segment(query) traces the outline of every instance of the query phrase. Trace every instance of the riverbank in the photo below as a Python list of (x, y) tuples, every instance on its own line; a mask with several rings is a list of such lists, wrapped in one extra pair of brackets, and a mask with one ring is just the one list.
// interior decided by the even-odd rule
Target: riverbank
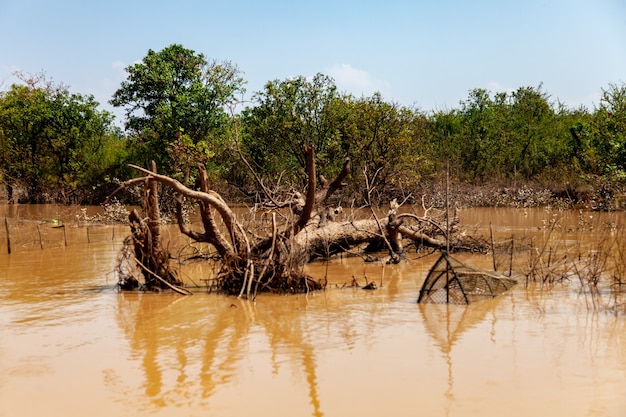
[[(620, 181), (612, 181), (602, 178), (596, 178), (574, 185), (555, 182), (549, 185), (542, 184), (541, 182), (507, 183), (500, 181), (487, 182), (482, 184), (474, 184), (450, 181), (448, 198), (451, 204), (460, 208), (490, 207), (497, 208), (521, 208), (550, 207), (560, 209), (581, 209), (595, 211), (626, 211), (626, 184)], [(400, 201), (421, 205), (423, 200), (428, 206), (445, 207), (446, 201), (446, 188), (442, 180), (431, 180), (421, 182), (419, 189), (409, 190), (387, 196), (378, 196), (378, 200), (383, 206), (394, 198)], [(215, 189), (229, 201), (244, 204), (252, 199), (251, 192), (245, 196), (233, 187), (223, 184)], [(9, 204), (6, 187), (0, 184), (0, 204)], [(342, 204), (349, 201), (359, 201), (358, 195), (344, 195), (339, 197)], [(126, 202), (131, 205), (139, 202)], [(106, 196), (102, 196), (101, 201), (105, 200)]]

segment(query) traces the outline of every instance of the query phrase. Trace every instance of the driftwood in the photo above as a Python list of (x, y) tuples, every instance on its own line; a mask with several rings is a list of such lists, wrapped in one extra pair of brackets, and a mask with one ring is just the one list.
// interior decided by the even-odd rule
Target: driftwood
[[(221, 196), (210, 188), (204, 166), (199, 166), (199, 189), (195, 190), (168, 176), (158, 174), (154, 165), (151, 170), (133, 165), (128, 166), (142, 173), (144, 177), (127, 181), (120, 189), (141, 182), (144, 186), (146, 219), (141, 219), (137, 212), (131, 212), (130, 221), (136, 257), (150, 272), (144, 274), (146, 283), (152, 282), (152, 286), (163, 288), (161, 280), (155, 280), (153, 274), (178, 288), (181, 284), (168, 268), (169, 255), (163, 249), (160, 237), (157, 190), (156, 184), (160, 183), (177, 193), (177, 221), (180, 232), (198, 242), (206, 242), (214, 248), (221, 262), (221, 270), (211, 281), (211, 288), (230, 294), (254, 298), (258, 292), (296, 293), (322, 289), (324, 284), (303, 273), (302, 265), (315, 259), (328, 257), (366, 245), (373, 246), (377, 242), (385, 241), (391, 262), (396, 262), (404, 257), (404, 241), (408, 240), (418, 245), (441, 249), (446, 249), (446, 230), (432, 217), (399, 212), (400, 205), (392, 201), (388, 215), (381, 218), (376, 217), (373, 210), (370, 219), (335, 221), (342, 208), (329, 206), (330, 198), (345, 185), (344, 181), (350, 173), (350, 159), (345, 159), (342, 169), (332, 182), (316, 175), (313, 147), (305, 147), (307, 184), (304, 194), (293, 191), (289, 199), (281, 198), (262, 184), (260, 177), (255, 176), (266, 196), (263, 209), (271, 215), (271, 227), (260, 235), (247, 228)], [(182, 207), (184, 198), (198, 202), (203, 230), (192, 230), (183, 220)]]

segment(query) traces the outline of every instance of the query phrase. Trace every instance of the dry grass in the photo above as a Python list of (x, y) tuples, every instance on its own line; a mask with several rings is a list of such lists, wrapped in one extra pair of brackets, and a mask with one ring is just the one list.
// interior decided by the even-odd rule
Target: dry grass
[[(513, 270), (522, 276), (527, 287), (531, 285), (546, 290), (565, 287), (576, 290), (585, 301), (590, 309), (620, 312), (626, 312), (626, 225), (617, 221), (595, 220), (593, 215), (584, 215), (581, 211), (577, 224), (568, 226), (557, 214), (545, 222), (542, 232), (531, 238), (516, 239), (513, 244), (515, 248)], [(499, 257), (506, 256), (500, 252)]]

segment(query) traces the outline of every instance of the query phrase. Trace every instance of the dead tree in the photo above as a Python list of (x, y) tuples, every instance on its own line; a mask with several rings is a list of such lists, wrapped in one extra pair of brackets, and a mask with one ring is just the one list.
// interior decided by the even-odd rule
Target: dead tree
[[(155, 275), (175, 286), (181, 284), (167, 270), (167, 255), (160, 244), (156, 182), (168, 187), (178, 195), (177, 221), (180, 232), (197, 242), (204, 242), (212, 246), (221, 261), (221, 270), (211, 281), (211, 288), (230, 294), (253, 297), (259, 292), (296, 293), (322, 289), (324, 284), (307, 275), (302, 268), (304, 264), (318, 258), (326, 258), (377, 241), (385, 241), (391, 259), (396, 261), (404, 255), (404, 241), (409, 240), (425, 246), (441, 249), (446, 248), (445, 231), (439, 223), (428, 217), (421, 217), (411, 213), (399, 213), (399, 204), (392, 203), (388, 214), (382, 218), (372, 217), (367, 219), (336, 221), (335, 217), (341, 209), (328, 205), (330, 197), (345, 185), (344, 180), (350, 173), (350, 160), (346, 158), (341, 171), (332, 182), (316, 175), (313, 147), (305, 147), (307, 184), (304, 193), (293, 192), (290, 199), (280, 199), (263, 185), (262, 181), (255, 175), (266, 195), (265, 214), (271, 218), (271, 225), (260, 235), (245, 224), (219, 194), (210, 189), (205, 168), (199, 165), (199, 190), (192, 189), (172, 178), (138, 166), (129, 165), (146, 176), (128, 181), (120, 189), (132, 184), (143, 183), (145, 188), (146, 219), (142, 220), (137, 213), (131, 213), (131, 224), (136, 257), (145, 267), (147, 276)], [(184, 198), (194, 200), (199, 206), (202, 230), (192, 230), (183, 220), (182, 207)]]
[[(163, 246), (161, 234), (161, 222), (158, 198), (158, 182), (148, 176), (129, 181), (108, 198), (105, 204), (122, 189), (131, 184), (142, 182), (144, 189), (143, 205), (146, 217), (142, 217), (135, 208), (129, 214), (129, 224), (131, 231), (131, 236), (125, 240), (125, 246), (118, 258), (117, 272), (119, 285), (123, 289), (128, 290), (143, 288), (152, 290), (170, 288), (183, 293), (188, 292), (181, 288), (182, 283), (173, 273), (169, 264), (169, 253)], [(151, 172), (156, 173), (156, 163), (152, 161)]]

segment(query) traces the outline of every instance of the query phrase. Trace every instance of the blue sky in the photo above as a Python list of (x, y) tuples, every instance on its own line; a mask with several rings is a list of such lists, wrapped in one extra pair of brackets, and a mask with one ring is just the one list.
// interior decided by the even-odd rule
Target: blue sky
[(590, 109), (598, 104), (602, 88), (626, 82), (626, 0), (482, 1), (403, 1), (397, 0), (375, 1), (259, 1), (243, 0), (217, 1), (140, 1), (0, 0), (0, 88), (5, 89), (16, 80), (11, 74), (18, 69), (33, 74), (44, 70), (49, 78), (70, 86), (72, 92), (94, 95), (104, 109), (111, 109), (107, 102), (125, 78), (124, 67), (142, 59), (149, 49), (157, 51), (175, 42), (213, 59), (230, 61), (243, 71), (249, 93), (260, 91), (267, 81), (301, 75), (308, 76), (321, 72), (334, 78), (339, 89), (359, 97), (379, 91), (385, 100), (430, 111), (456, 108), (472, 88), (485, 88), (492, 92), (509, 91), (525, 86), (542, 87), (552, 98), (572, 107), (583, 105)]

